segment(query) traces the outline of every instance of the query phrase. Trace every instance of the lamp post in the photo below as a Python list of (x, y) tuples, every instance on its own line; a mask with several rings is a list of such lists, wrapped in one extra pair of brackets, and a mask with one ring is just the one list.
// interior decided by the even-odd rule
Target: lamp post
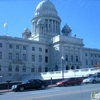
[(64, 68), (63, 64), (64, 60), (65, 60), (63, 56), (61, 57), (61, 61), (62, 73), (62, 81), (64, 78)]
[(1, 84), (2, 82), (2, 76), (0, 76), (1, 80)]

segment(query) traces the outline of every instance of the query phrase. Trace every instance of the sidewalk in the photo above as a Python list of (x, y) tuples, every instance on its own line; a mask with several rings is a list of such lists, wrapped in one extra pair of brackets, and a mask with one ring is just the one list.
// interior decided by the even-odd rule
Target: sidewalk
[[(11, 92), (13, 90), (9, 89), (3, 89), (5, 90), (0, 90), (0, 94), (1, 93)], [(48, 89), (49, 88), (57, 86), (54, 84), (52, 85), (48, 85)]]

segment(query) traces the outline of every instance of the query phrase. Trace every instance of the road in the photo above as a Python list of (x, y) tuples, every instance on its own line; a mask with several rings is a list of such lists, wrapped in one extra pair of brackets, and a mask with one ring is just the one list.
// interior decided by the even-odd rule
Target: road
[(91, 100), (90, 96), (91, 94), (91, 92), (96, 91), (94, 92), (99, 93), (100, 91), (100, 83), (98, 84), (84, 84), (79, 86), (75, 86), (61, 87), (56, 87), (48, 88), (44, 90), (34, 90), (22, 92), (9, 92), (0, 94), (0, 100)]

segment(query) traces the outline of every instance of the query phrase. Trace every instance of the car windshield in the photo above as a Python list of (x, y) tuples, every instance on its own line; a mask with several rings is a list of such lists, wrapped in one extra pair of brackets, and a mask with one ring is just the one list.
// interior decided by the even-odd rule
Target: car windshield
[(28, 82), (28, 80), (27, 80), (26, 80), (21, 83), (23, 84)]

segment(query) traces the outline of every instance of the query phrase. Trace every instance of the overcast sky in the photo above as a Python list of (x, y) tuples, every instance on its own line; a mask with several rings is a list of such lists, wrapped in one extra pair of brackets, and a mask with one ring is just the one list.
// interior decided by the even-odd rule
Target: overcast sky
[[(72, 33), (73, 37), (76, 33), (76, 37), (79, 38), (83, 39), (85, 46), (85, 47), (92, 48), (96, 48), (100, 49), (100, 13), (100, 0), (50, 0), (55, 6), (58, 13), (58, 15), (61, 19), (62, 20), (61, 25), (61, 29), (66, 24), (70, 25), (68, 26), (72, 29)], [(28, 27), (31, 31), (31, 20), (34, 15), (34, 14), (37, 4), (43, 0), (0, 0), (0, 35), (6, 35), (6, 28), (3, 27), (4, 23), (8, 22), (8, 29), (7, 34), (13, 37), (22, 37), (22, 33), (25, 28)]]

